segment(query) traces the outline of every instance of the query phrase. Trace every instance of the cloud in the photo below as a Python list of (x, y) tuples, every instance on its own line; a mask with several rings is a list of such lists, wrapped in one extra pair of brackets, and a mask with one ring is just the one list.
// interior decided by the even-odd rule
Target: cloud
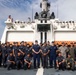
[(52, 7), (54, 7), (52, 9), (55, 13), (57, 18), (57, 12), (58, 14), (58, 18), (61, 20), (74, 20), (75, 22), (76, 18), (76, 14), (75, 16), (76, 10), (75, 11), (76, 7), (76, 4), (75, 0), (59, 0), (54, 3), (52, 3)]
[[(30, 3), (31, 0), (22, 0), (22, 1), (16, 0), (15, 2), (11, 2), (9, 6), (9, 2), (10, 2), (10, 0), (6, 0), (5, 3), (3, 3), (4, 2), (4, 0), (2, 0), (3, 2), (2, 3), (0, 2), (0, 4), (2, 7), (0, 7), (1, 12), (0, 12), (1, 19), (5, 19), (6, 18), (7, 19), (8, 15), (12, 15), (12, 17), (16, 20), (16, 19), (20, 19), (20, 20), (26, 20), (28, 17), (31, 17), (32, 14), (32, 8), (33, 8), (33, 11), (35, 13), (36, 11), (39, 11), (40, 8), (39, 8), (39, 2), (40, 2), (40, 0), (38, 1), (38, 0), (37, 1), (36, 0), (35, 1), (33, 0), (32, 1), (34, 1), (34, 3)], [(18, 3), (20, 3), (21, 2), (20, 7)], [(14, 0), (11, 1), (14, 1)], [(18, 2), (17, 1), (18, 1)], [(24, 2), (23, 2), (24, 1)], [(17, 4), (17, 5), (16, 4)]]
[[(36, 13), (34, 12), (39, 10), (37, 9), (39, 9), (37, 5), (36, 4), (40, 1), (32, 0), (5, 0), (7, 1), (3, 0), (0, 0), (0, 39), (1, 39), (4, 29), (5, 25), (4, 22), (8, 17), (8, 15), (12, 15), (12, 16), (15, 22), (15, 20), (27, 21), (28, 17), (32, 17), (32, 9), (33, 7), (33, 12)], [(34, 2), (33, 3), (33, 1), (34, 1)], [(35, 9), (36, 9), (36, 10), (35, 10)]]

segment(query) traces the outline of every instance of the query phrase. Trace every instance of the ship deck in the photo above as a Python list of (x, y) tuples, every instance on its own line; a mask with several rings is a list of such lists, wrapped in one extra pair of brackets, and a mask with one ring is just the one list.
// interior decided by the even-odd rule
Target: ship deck
[[(76, 75), (76, 71), (59, 71), (57, 72), (56, 70), (52, 68), (52, 69), (49, 68), (49, 69), (43, 69), (43, 71), (42, 71), (41, 67), (40, 69), (31, 69), (31, 70), (24, 70), (22, 69), (22, 70), (11, 70), (9, 71), (6, 68), (0, 68), (0, 75)], [(42, 73), (43, 72), (43, 73)]]

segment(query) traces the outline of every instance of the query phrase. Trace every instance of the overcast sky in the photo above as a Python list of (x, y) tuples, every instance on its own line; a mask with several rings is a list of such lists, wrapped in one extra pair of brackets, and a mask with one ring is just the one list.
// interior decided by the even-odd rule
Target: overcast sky
[[(8, 17), (8, 15), (11, 15), (15, 22), (15, 20), (18, 20), (23, 21), (27, 21), (28, 17), (32, 17), (32, 7), (33, 9), (34, 14), (36, 11), (39, 12), (42, 10), (40, 9), (39, 5), (41, 1), (42, 0), (0, 0), (0, 39), (1, 39), (4, 29), (5, 25), (4, 22)], [(50, 13), (53, 12), (55, 12), (56, 18), (58, 17), (60, 20), (65, 20), (63, 21), (68, 20), (72, 20), (76, 21), (76, 0), (48, 0), (51, 4)]]

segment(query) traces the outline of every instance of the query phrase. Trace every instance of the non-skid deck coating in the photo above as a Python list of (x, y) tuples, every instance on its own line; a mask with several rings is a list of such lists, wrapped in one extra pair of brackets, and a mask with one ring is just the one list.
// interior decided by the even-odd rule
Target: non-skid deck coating
[(56, 70), (52, 68), (53, 69), (48, 68), (50, 69), (45, 69), (41, 68), (37, 69), (25, 70), (12, 70), (8, 71), (8, 70), (4, 68), (0, 68), (0, 75), (76, 75), (76, 71), (61, 71), (57, 72)]

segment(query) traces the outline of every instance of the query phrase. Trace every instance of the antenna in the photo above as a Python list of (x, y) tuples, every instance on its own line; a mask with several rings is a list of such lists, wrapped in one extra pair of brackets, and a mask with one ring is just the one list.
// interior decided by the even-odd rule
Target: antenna
[(32, 23), (33, 21), (33, 5), (32, 7)]
[(57, 18), (59, 17), (59, 9), (58, 8), (59, 8), (57, 3)]

